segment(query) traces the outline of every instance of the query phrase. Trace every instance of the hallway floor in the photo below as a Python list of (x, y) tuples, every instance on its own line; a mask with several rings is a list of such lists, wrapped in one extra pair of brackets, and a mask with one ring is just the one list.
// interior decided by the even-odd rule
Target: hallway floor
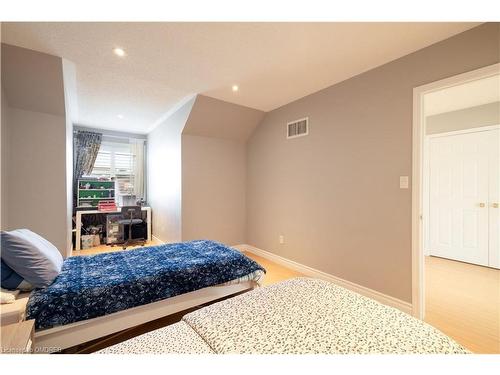
[(431, 256), (427, 256), (425, 260), (425, 321), (442, 331), (470, 350), (476, 353), (500, 353), (500, 270)]

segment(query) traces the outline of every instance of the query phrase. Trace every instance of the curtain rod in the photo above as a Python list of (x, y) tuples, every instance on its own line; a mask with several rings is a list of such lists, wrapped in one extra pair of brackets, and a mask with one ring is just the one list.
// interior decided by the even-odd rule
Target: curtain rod
[(84, 131), (98, 133), (102, 135), (103, 137), (107, 137), (125, 139), (140, 139), (147, 140), (147, 138), (138, 134), (137, 136), (134, 136), (134, 134), (126, 135), (119, 135), (107, 133), (107, 132), (96, 129), (97, 130), (89, 129), (84, 128), (86, 129), (79, 128), (81, 129), (73, 129), (73, 134), (76, 134), (80, 131)]

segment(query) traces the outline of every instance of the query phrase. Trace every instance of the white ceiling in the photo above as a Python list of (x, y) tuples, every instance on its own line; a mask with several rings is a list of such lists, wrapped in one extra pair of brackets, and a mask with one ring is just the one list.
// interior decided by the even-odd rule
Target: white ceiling
[[(326, 87), (476, 26), (478, 23), (111, 23), (2, 23), (2, 41), (8, 43), (63, 57), (73, 62), (76, 68), (78, 100), (78, 123), (86, 126), (141, 133), (146, 133), (180, 101), (196, 93), (261, 110), (268, 111)], [(120, 59), (111, 52), (116, 45), (125, 49), (127, 56)], [(230, 89), (233, 84), (239, 85), (240, 89), (236, 94)]]
[(482, 105), (500, 101), (500, 75), (495, 75), (488, 78), (477, 80), (448, 88), (427, 94), (424, 98), (424, 107), (425, 115), (428, 116)]

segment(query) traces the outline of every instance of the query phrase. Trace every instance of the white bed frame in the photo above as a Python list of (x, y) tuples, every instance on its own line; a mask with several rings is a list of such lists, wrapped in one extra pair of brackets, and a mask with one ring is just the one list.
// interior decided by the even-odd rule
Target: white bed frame
[(160, 318), (222, 298), (255, 288), (258, 284), (254, 281), (246, 281), (229, 285), (219, 285), (205, 288), (152, 303), (132, 308), (107, 315), (35, 332), (34, 346), (36, 351), (45, 353), (64, 349), (108, 335)]

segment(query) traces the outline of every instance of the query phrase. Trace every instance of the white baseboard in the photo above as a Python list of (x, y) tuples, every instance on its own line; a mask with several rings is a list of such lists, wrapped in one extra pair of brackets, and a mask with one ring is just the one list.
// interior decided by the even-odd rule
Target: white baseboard
[(234, 245), (233, 248), (243, 252), (249, 252), (267, 259), (303, 274), (307, 276), (322, 279), (343, 287), (387, 305), (394, 307), (408, 314), (412, 315), (412, 304), (360, 285), (318, 270), (301, 264), (247, 244)]
[(156, 241), (157, 242), (161, 243), (165, 243), (164, 241), (157, 237), (153, 235), (152, 234), (152, 239)]

